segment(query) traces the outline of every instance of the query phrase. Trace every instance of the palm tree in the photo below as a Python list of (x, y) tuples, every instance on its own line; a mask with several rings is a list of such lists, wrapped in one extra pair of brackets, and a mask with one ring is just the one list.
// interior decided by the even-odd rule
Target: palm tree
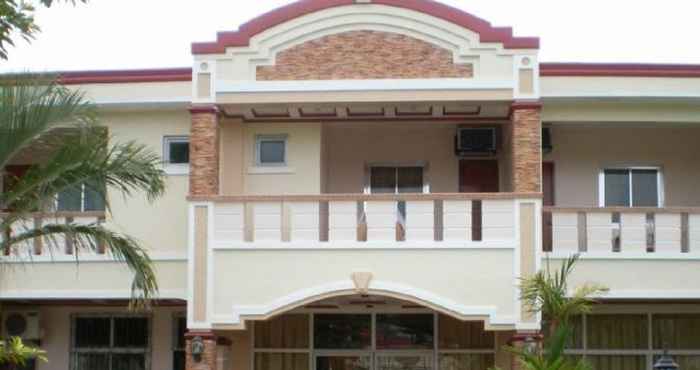
[(540, 271), (531, 277), (523, 279), (521, 283), (521, 298), (533, 313), (541, 313), (543, 318), (545, 338), (542, 349), (533, 351), (527, 349), (509, 348), (514, 352), (525, 369), (532, 370), (586, 370), (591, 368), (582, 358), (575, 361), (565, 357), (564, 351), (573, 334), (571, 322), (572, 318), (590, 312), (595, 301), (595, 297), (605, 293), (608, 289), (600, 285), (587, 283), (577, 287), (570, 292), (568, 282), (580, 255), (574, 255), (564, 261), (558, 270), (551, 272), (549, 259), (545, 269)]
[(568, 285), (569, 279), (580, 256), (576, 253), (564, 261), (558, 271), (552, 272), (549, 259), (547, 259), (546, 268), (540, 271), (531, 277), (521, 280), (521, 299), (529, 308), (533, 312), (542, 314), (545, 325), (545, 333), (553, 337), (557, 330), (560, 325), (570, 325), (571, 318), (590, 312), (595, 301), (595, 297), (607, 292), (607, 288), (597, 284), (586, 283), (576, 287), (570, 293)]
[(126, 197), (141, 191), (152, 201), (164, 193), (165, 181), (158, 155), (134, 142), (114, 142), (98, 124), (95, 106), (88, 102), (83, 93), (63, 87), (53, 76), (21, 75), (7, 75), (0, 78), (0, 170), (19, 157), (36, 150), (49, 154), (38, 163), (34, 164), (20, 177), (3, 174), (12, 186), (0, 195), (0, 203), (7, 212), (0, 217), (0, 230), (3, 236), (0, 246), (0, 253), (17, 254), (30, 247), (32, 240), (42, 238), (49, 247), (56, 248), (60, 239), (69, 238), (77, 256), (82, 252), (104, 250), (116, 260), (125, 263), (132, 272), (132, 303), (139, 305), (146, 304), (157, 293), (158, 287), (152, 263), (145, 249), (133, 238), (115, 231), (97, 222), (91, 224), (65, 223), (45, 223), (35, 227), (32, 221), (36, 211), (49, 212), (55, 211), (57, 195), (83, 186), (105, 204), (105, 210), (109, 211), (108, 188)]

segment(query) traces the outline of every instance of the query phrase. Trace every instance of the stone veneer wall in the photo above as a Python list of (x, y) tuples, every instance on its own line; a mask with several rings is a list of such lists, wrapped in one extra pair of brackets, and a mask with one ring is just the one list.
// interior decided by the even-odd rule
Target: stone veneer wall
[(192, 108), (191, 113), (190, 154), (190, 195), (219, 195), (219, 138), (218, 115), (215, 108), (207, 109)]
[(511, 151), (512, 157), (512, 187), (514, 192), (541, 192), (541, 116), (540, 107), (534, 106), (520, 106), (514, 105), (512, 113)]
[(257, 80), (329, 80), (352, 79), (407, 79), (430, 78), (469, 78), (473, 76), (472, 64), (455, 64), (451, 51), (423, 41), (403, 35), (393, 33), (374, 31), (350, 31), (323, 37), (303, 43), (278, 53), (274, 66), (258, 66), (257, 71)]

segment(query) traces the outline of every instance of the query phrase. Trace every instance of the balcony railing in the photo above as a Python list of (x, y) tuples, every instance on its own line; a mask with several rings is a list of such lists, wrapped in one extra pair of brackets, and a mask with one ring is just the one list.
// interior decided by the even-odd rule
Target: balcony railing
[(458, 247), (471, 246), (498, 246), (511, 247), (515, 245), (517, 225), (517, 205), (519, 200), (538, 199), (540, 194), (502, 193), (482, 194), (402, 194), (373, 195), (355, 194), (268, 196), (229, 196), (190, 198), (196, 207), (198, 201), (211, 204), (209, 216), (213, 222), (209, 229), (215, 247), (263, 247), (267, 244), (274, 246), (320, 247), (341, 244), (359, 246), (396, 246), (398, 242), (411, 247), (431, 246)]
[(700, 208), (578, 208), (544, 207), (544, 250), (557, 253), (620, 254), (653, 256), (695, 253), (700, 253)]
[[(12, 229), (8, 232), (4, 232), (0, 237), (4, 240), (9, 237), (20, 234), (28, 230), (41, 227), (48, 224), (63, 224), (70, 223), (87, 225), (97, 223), (103, 223), (105, 220), (105, 212), (101, 211), (93, 212), (61, 212), (39, 213), (34, 214), (30, 220), (25, 220), (14, 223)], [(77, 253), (71, 238), (60, 235), (54, 235), (50, 237), (34, 238), (22, 244), (17, 245), (11, 250), (7, 250), (3, 251), (5, 256), (12, 254), (19, 257), (49, 255), (54, 256), (72, 256)], [(96, 253), (101, 254), (106, 253), (104, 247), (98, 246)], [(0, 213), (0, 219), (7, 217), (7, 213)], [(80, 251), (84, 255), (87, 251)]]

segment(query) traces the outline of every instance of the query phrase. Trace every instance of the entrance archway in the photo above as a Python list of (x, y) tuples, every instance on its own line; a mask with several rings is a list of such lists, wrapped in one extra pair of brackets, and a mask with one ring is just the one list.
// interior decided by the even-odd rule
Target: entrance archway
[(484, 321), (462, 321), (410, 301), (379, 295), (354, 294), (328, 298), (313, 302), (266, 320), (252, 322), (253, 346), (252, 369), (259, 370), (441, 370), (487, 369), (495, 366), (498, 353), (498, 333), (485, 330)]

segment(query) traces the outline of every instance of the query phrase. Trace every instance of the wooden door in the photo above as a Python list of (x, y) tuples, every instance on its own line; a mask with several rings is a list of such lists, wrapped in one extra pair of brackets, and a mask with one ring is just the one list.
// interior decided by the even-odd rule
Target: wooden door
[(462, 160), (460, 163), (460, 192), (467, 193), (474, 193), (495, 192), (499, 192), (499, 169), (497, 160)]
[[(554, 169), (554, 162), (542, 162), (542, 178), (543, 200), (543, 206), (550, 207), (555, 205)], [(548, 252), (552, 250), (553, 238), (553, 229), (552, 214), (549, 212), (543, 212), (543, 250)]]

